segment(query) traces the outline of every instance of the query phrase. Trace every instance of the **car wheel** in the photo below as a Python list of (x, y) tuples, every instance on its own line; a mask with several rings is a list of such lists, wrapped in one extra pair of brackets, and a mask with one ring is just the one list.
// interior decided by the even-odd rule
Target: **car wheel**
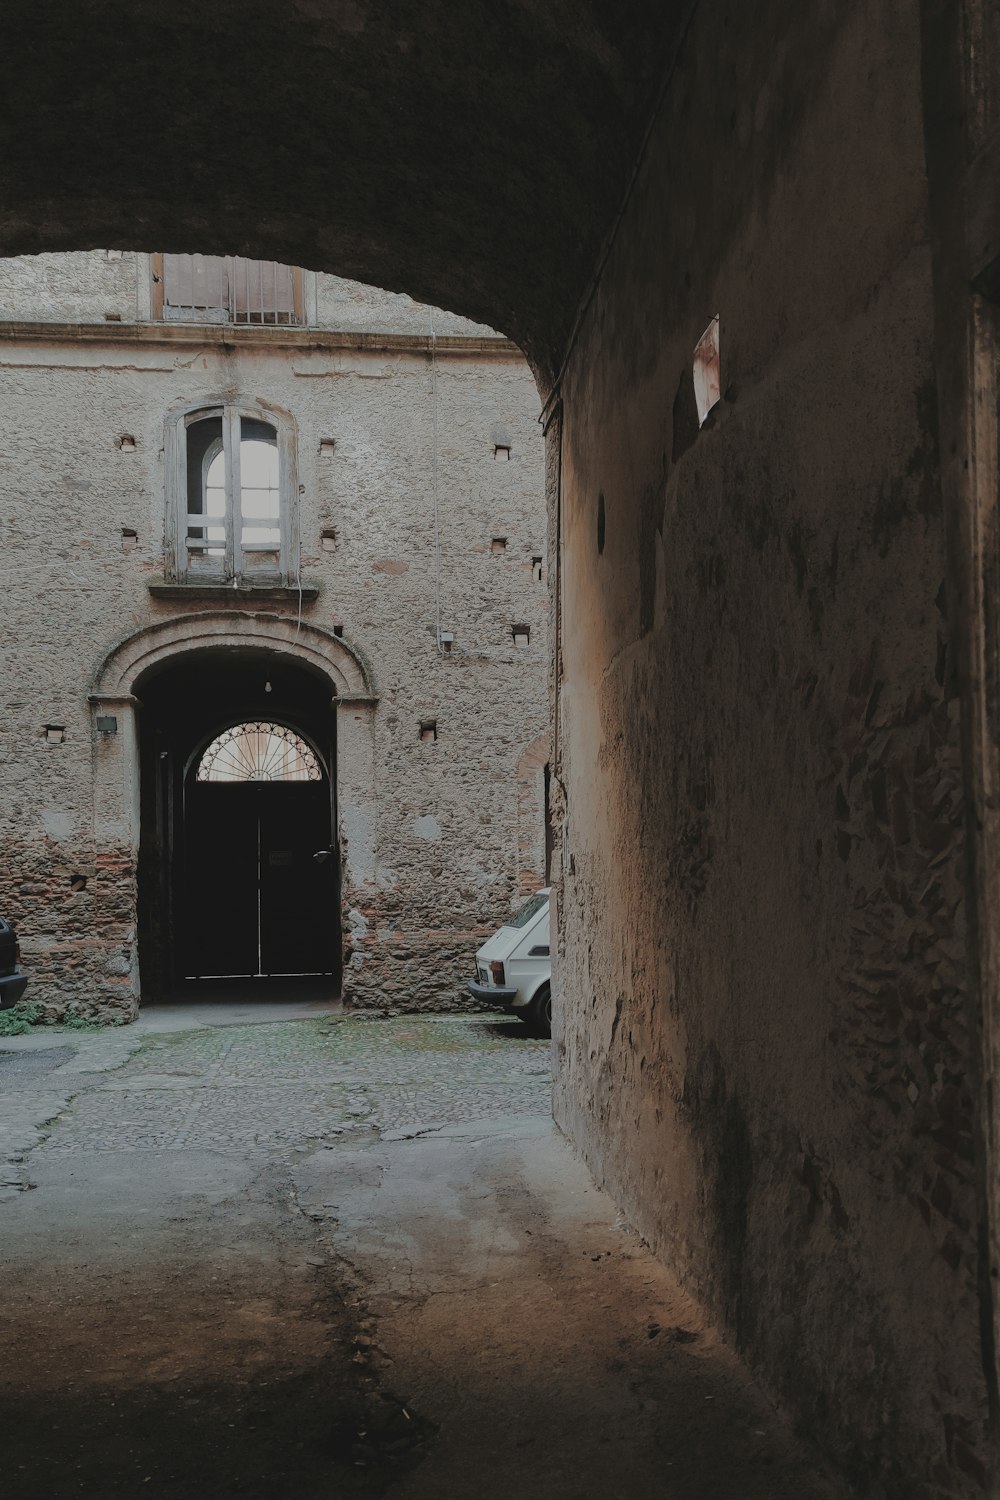
[(529, 1023), (532, 1029), (537, 1035), (547, 1038), (551, 1037), (551, 989), (549, 984), (545, 984), (537, 992), (531, 1003), (529, 1011)]

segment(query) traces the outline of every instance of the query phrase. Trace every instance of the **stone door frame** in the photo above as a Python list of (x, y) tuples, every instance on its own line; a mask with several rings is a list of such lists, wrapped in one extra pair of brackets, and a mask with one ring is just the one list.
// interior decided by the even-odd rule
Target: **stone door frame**
[[(329, 681), (337, 728), (337, 764), (333, 769), (339, 826), (336, 832), (343, 851), (343, 895), (373, 887), (376, 881), (377, 779), (375, 773), (375, 716), (379, 699), (370, 665), (358, 649), (326, 629), (281, 616), (232, 608), (190, 614), (159, 621), (130, 634), (109, 652), (95, 676), (88, 698), (91, 710), (93, 757), (93, 833), (96, 864), (116, 870), (116, 903), (129, 913), (121, 947), (128, 954), (127, 973), (122, 975), (136, 1011), (140, 1000), (137, 930), (138, 855), (141, 835), (139, 730), (142, 679), (157, 667), (209, 652), (256, 650), (320, 672)], [(345, 812), (350, 838), (344, 838)]]

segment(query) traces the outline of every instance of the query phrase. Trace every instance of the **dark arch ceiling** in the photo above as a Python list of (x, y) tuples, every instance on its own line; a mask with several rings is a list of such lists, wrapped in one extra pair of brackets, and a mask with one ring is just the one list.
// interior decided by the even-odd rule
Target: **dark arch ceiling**
[(622, 201), (689, 0), (258, 0), (80, 0), (69, 6), (8, 0), (3, 15), (3, 89), (0, 104), (0, 254), (106, 247), (258, 254), (379, 284), (487, 322), (519, 341), (544, 381), (552, 375), (606, 233)]

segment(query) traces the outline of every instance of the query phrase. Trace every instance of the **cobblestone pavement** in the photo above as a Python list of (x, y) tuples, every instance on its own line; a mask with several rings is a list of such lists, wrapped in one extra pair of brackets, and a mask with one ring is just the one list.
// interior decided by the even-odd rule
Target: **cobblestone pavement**
[(381, 1020), (351, 1017), (190, 1032), (151, 1039), (121, 1068), (75, 1100), (35, 1155), (105, 1151), (181, 1150), (197, 1146), (244, 1156), (329, 1141), (347, 1133), (374, 1129), (389, 1139), (463, 1122), (547, 1117), (550, 1113), (551, 1069), (548, 1043), (532, 1039), (519, 1023), (478, 1016)]
[(42, 1033), (0, 1045), (0, 1209), (4, 1315), (0, 1322), (0, 1428), (4, 1433), (4, 1500), (425, 1500), (778, 1500), (844, 1500), (793, 1440), (702, 1314), (619, 1215), (550, 1121), (550, 1044), (532, 1039), (516, 1021), (477, 1015), (388, 1019), (331, 1014), (243, 1025), (182, 1010), (104, 1034)]

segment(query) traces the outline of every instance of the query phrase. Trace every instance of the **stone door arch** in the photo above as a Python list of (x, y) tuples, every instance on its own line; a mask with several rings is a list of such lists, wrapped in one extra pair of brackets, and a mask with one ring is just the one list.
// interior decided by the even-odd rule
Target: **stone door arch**
[(102, 940), (96, 983), (102, 1003), (130, 1016), (137, 1011), (140, 990), (137, 945), (137, 875), (141, 825), (138, 717), (144, 684), (161, 668), (189, 659), (228, 652), (257, 653), (308, 668), (328, 683), (337, 726), (337, 800), (345, 858), (344, 879), (353, 891), (374, 885), (377, 811), (374, 766), (374, 725), (378, 698), (370, 667), (361, 652), (331, 631), (290, 618), (228, 609), (200, 612), (157, 622), (124, 638), (106, 656), (94, 678), (90, 698), (93, 752), (93, 821), (95, 864), (100, 876), (100, 911), (95, 913)]

